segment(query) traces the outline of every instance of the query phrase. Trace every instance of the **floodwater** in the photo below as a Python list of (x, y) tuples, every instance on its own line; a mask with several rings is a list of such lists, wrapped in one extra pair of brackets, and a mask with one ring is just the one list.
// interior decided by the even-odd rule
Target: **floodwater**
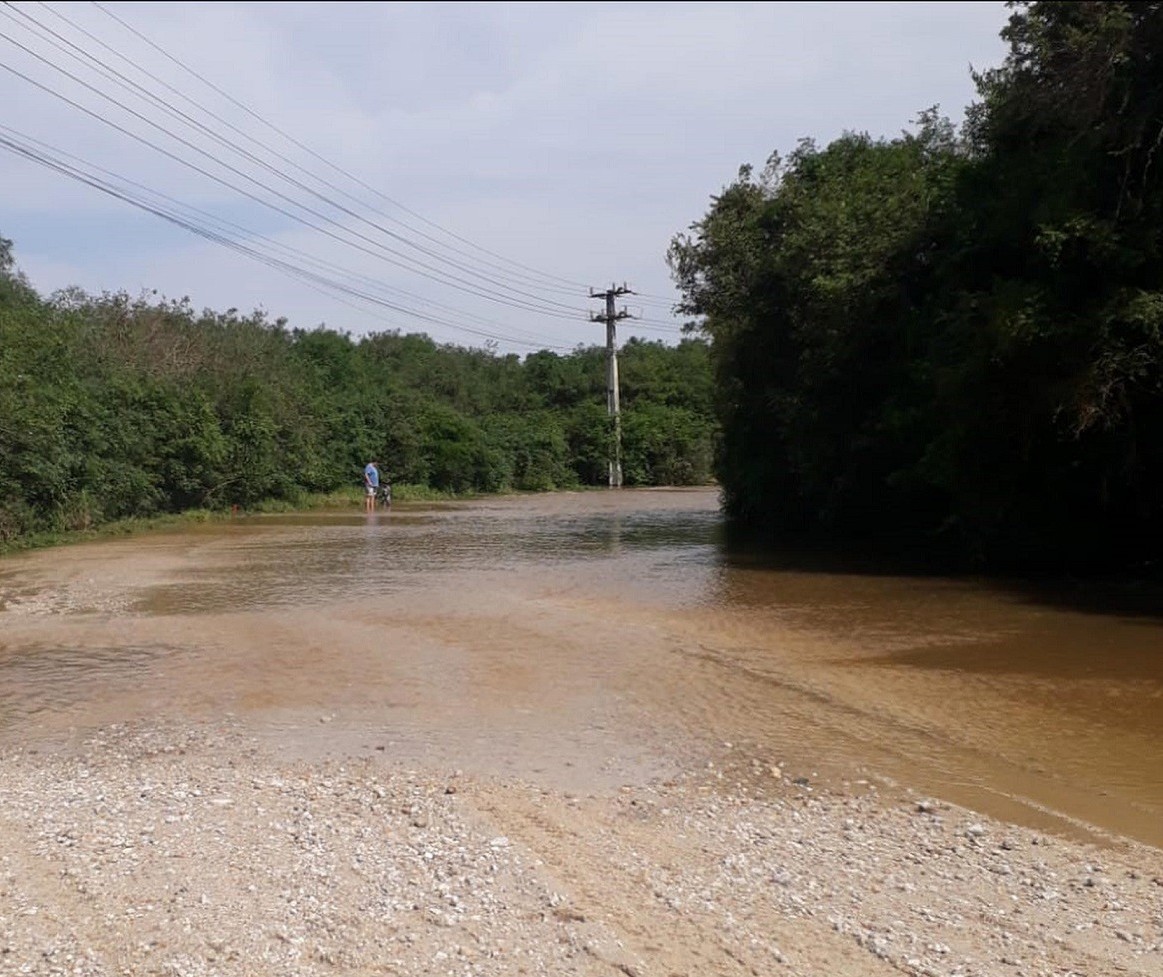
[(705, 489), (571, 493), (397, 509), (370, 517), (349, 512), (248, 518), (167, 534), (53, 550), (0, 561), (0, 738), (23, 745), (62, 748), (94, 724), (131, 719), (232, 716), (287, 750), (376, 750), (409, 759), (594, 791), (696, 765), (761, 786), (773, 766), (798, 776), (934, 794), (1014, 820), (1106, 840), (1128, 837), (1163, 847), (1163, 604), (1152, 590), (1059, 587), (807, 568), (789, 555), (765, 563), (735, 555), (724, 543), (715, 494)]

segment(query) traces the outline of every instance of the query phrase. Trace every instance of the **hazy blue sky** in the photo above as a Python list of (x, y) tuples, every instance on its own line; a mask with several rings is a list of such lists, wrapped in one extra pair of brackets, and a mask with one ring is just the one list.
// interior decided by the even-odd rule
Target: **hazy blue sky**
[[(600, 327), (586, 322), (583, 283), (599, 286), (617, 278), (655, 297), (641, 311), (657, 323), (668, 319), (664, 300), (674, 296), (664, 258), (670, 238), (701, 216), (715, 193), (746, 163), (760, 164), (805, 136), (824, 142), (849, 129), (893, 136), (933, 103), (957, 120), (974, 93), (969, 69), (998, 65), (1005, 52), (997, 33), (1008, 16), (1003, 3), (615, 4), (111, 3), (104, 7), (161, 47), (157, 52), (94, 4), (18, 2), (0, 15), (0, 64), (28, 75), (32, 82), (0, 70), (1, 137), (33, 138), (330, 264), (326, 276), (352, 271), (416, 296), (389, 299), (432, 316), (497, 336), (566, 347), (602, 338)], [(396, 327), (476, 346), (485, 338), (396, 312), (354, 307), (10, 153), (0, 150), (0, 235), (14, 240), (19, 264), (43, 293), (74, 284), (91, 291), (151, 289), (218, 309), (262, 307), (298, 326), (326, 325), (358, 332)], [(346, 180), (183, 71), (164, 55), (170, 54), (326, 159), (435, 224), (507, 258), (574, 283), (529, 276), (481, 252), (451, 253), (468, 247)], [(355, 213), (343, 213), (120, 87), (115, 77), (99, 75), (87, 53), (252, 153)], [(276, 213), (62, 102), (33, 81), (289, 211), (304, 202), (323, 216), (307, 218), (360, 246), (355, 248)], [(380, 246), (395, 249), (486, 291), (499, 291), (562, 316), (501, 305), (393, 265)], [(199, 112), (205, 108), (354, 196), (342, 197)], [(141, 119), (52, 68), (54, 64), (120, 101)], [(152, 121), (209, 153), (204, 156), (151, 125)], [(432, 255), (385, 235), (384, 229), (415, 241)], [(667, 336), (628, 326), (622, 333)], [(438, 240), (423, 239), (393, 217)]]

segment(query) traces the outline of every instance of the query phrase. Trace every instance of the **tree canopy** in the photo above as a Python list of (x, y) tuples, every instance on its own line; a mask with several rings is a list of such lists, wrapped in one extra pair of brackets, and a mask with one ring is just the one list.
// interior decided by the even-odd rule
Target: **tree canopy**
[(713, 201), (705, 217), (672, 242), (669, 257), (685, 306), (710, 340), (722, 434), (717, 462), (729, 516), (755, 531), (825, 537), (852, 545), (882, 541), (977, 565), (1059, 568), (1158, 558), (1163, 530), (1163, 254), (1163, 5), (1156, 3), (1017, 3), (1003, 35), (1011, 47), (1003, 66), (976, 76), (979, 94), (960, 133), (933, 109), (922, 114), (914, 130), (889, 140), (851, 132), (822, 148), (807, 140), (756, 175), (748, 168)]

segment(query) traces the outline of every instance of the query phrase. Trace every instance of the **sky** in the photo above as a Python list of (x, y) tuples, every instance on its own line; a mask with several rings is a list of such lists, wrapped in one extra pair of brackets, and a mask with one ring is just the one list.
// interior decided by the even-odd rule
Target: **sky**
[[(189, 299), (196, 309), (263, 311), (298, 328), (325, 326), (358, 335), (394, 329), (517, 354), (604, 342), (604, 329), (587, 317), (603, 308), (588, 292), (624, 282), (636, 293), (618, 300), (635, 318), (619, 324), (619, 335), (674, 342), (681, 336), (665, 254), (672, 238), (695, 222), (744, 163), (758, 166), (809, 137), (824, 145), (847, 130), (894, 137), (931, 105), (958, 122), (974, 95), (971, 73), (1002, 62), (1003, 2), (856, 3), (376, 4), (368, 3), (15, 3), (0, 9), (0, 236), (12, 240), (18, 266), (43, 295), (70, 287)], [(78, 176), (170, 214), (184, 228), (79, 181)]]

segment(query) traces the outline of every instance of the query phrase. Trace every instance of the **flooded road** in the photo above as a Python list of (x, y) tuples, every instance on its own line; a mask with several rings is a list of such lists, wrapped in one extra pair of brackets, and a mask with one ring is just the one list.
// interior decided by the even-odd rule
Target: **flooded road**
[(1080, 595), (976, 581), (768, 567), (734, 557), (724, 545), (714, 492), (660, 490), (561, 494), (398, 509), (372, 517), (347, 512), (249, 518), (167, 534), (57, 549), (0, 561), (0, 738), (61, 749), (94, 725), (150, 716), (239, 716), (293, 753), (382, 751), (579, 790), (600, 790), (698, 765), (727, 778), (790, 776), (902, 784), (1030, 825), (1163, 845), (1163, 616), (1147, 594), (1127, 604), (1104, 598), (1078, 610)]

